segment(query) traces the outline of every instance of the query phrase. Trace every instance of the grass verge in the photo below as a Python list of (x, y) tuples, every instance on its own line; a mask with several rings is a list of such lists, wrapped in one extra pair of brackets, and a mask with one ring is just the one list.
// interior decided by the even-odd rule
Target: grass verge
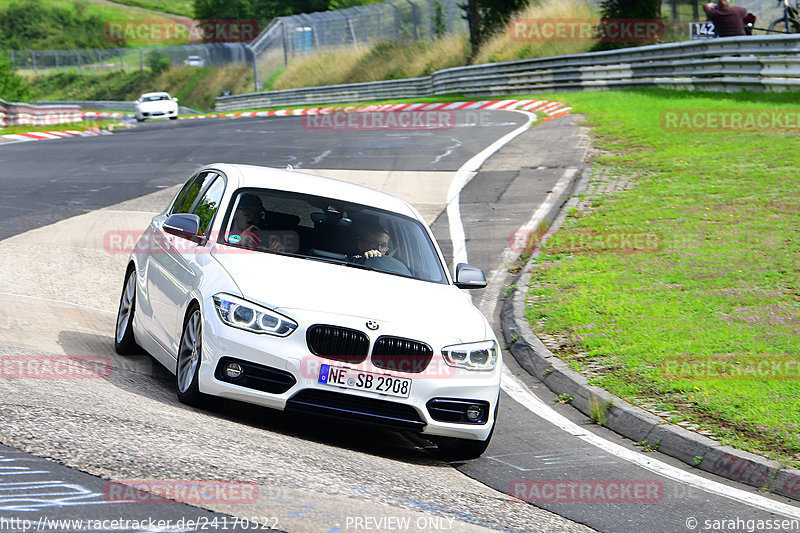
[[(800, 162), (800, 143), (796, 120), (793, 131), (667, 131), (661, 124), (662, 111), (679, 109), (753, 112), (776, 109), (800, 115), (797, 94), (693, 93), (654, 90), (561, 95), (580, 113), (586, 114), (597, 138), (594, 146), (607, 152), (596, 160), (596, 176), (633, 178), (634, 188), (595, 198), (590, 208), (573, 211), (535, 265), (526, 315), (534, 331), (560, 340), (556, 353), (596, 384), (634, 403), (651, 404), (671, 413), (671, 421), (693, 423), (726, 444), (774, 458), (797, 467), (800, 463), (800, 243), (797, 230), (800, 211), (800, 184), (796, 170)], [(656, 235), (662, 246), (595, 248), (590, 242), (639, 233)]]

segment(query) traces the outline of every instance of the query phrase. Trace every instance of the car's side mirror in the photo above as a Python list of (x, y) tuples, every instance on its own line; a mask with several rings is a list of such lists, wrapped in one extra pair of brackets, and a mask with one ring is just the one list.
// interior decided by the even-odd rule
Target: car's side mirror
[(483, 271), (478, 268), (468, 264), (460, 263), (456, 267), (455, 284), (458, 288), (467, 289), (473, 289), (484, 288), (488, 285)]
[(181, 213), (170, 215), (163, 225), (163, 229), (166, 233), (190, 240), (199, 241), (199, 227), (200, 221), (199, 216), (192, 214)]
[(178, 98), (177, 97), (173, 97), (172, 100), (176, 102), (178, 102)]

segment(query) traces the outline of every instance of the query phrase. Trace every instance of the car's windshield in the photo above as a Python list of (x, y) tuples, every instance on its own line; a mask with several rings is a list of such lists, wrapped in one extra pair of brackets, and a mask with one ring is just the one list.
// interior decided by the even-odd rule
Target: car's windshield
[(168, 95), (152, 95), (148, 96), (143, 96), (141, 100), (145, 102), (150, 101), (168, 100), (170, 99)]
[(225, 219), (221, 242), (231, 246), (243, 247), (264, 252), (288, 254), (299, 258), (319, 260), (438, 283), (447, 283), (446, 276), (438, 255), (425, 229), (418, 221), (403, 215), (341, 200), (290, 192), (264, 189), (242, 189), (235, 194)]

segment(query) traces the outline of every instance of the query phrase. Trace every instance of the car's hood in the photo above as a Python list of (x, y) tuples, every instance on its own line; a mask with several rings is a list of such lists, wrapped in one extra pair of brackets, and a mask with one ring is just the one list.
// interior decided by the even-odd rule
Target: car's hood
[(170, 109), (177, 106), (176, 102), (169, 100), (157, 100), (159, 101), (141, 102), (137, 103), (138, 108), (144, 111), (148, 111), (153, 110), (153, 111), (160, 110)]
[(473, 306), (468, 292), (451, 285), (420, 281), (393, 275), (328, 263), (257, 252), (245, 253), (224, 253), (231, 248), (219, 247), (215, 256), (237, 284), (244, 298), (293, 316), (304, 311), (361, 318), (399, 326), (404, 330), (424, 332), (456, 338), (464, 342), (482, 340), (489, 334), (486, 321), (481, 313)]

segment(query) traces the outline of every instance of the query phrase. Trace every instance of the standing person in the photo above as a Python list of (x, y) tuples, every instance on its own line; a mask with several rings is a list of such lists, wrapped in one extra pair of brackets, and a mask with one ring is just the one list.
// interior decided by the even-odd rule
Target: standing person
[(709, 20), (713, 21), (715, 28), (715, 32), (719, 37), (742, 36), (746, 36), (744, 21), (748, 11), (745, 8), (736, 6), (730, 6), (728, 0), (718, 0), (718, 3), (707, 3), (702, 6)]

